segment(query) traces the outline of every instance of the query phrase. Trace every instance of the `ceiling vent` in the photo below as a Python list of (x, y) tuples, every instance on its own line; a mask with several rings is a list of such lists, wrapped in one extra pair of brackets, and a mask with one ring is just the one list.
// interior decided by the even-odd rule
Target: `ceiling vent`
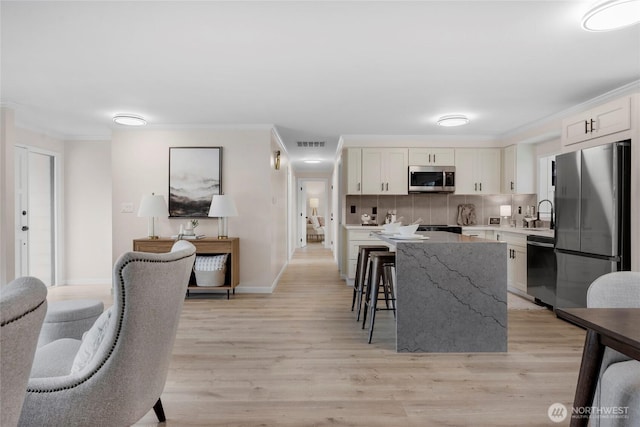
[(321, 148), (325, 146), (325, 141), (297, 141), (297, 147), (316, 148)]

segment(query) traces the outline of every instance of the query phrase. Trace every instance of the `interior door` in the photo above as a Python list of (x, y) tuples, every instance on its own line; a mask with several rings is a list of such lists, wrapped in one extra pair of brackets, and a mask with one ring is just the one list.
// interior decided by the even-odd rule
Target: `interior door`
[(298, 181), (298, 196), (297, 200), (298, 220), (298, 231), (299, 239), (298, 239), (300, 247), (305, 247), (307, 244), (307, 236), (306, 231), (307, 227), (306, 206), (307, 197), (306, 190), (303, 186), (302, 181)]
[(27, 275), (37, 277), (48, 286), (55, 285), (56, 279), (55, 189), (55, 155), (24, 147), (16, 147), (15, 153), (16, 167), (15, 175), (16, 211), (16, 275), (23, 276)]
[(15, 206), (16, 210), (15, 217), (15, 271), (16, 277), (29, 276), (29, 251), (28, 240), (29, 236), (28, 225), (29, 225), (28, 216), (29, 211), (28, 204), (28, 150), (23, 147), (15, 147)]

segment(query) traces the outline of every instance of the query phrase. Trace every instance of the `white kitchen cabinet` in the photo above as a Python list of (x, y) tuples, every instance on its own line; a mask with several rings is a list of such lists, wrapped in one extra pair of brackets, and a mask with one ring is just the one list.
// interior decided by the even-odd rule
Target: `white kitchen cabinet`
[(350, 148), (345, 150), (347, 170), (346, 172), (347, 178), (347, 183), (346, 194), (361, 194), (362, 188), (361, 189), (362, 171), (362, 149), (358, 148)]
[(534, 173), (535, 162), (534, 157), (533, 144), (522, 144), (520, 145), (512, 145), (503, 149), (502, 158), (502, 193), (509, 194), (535, 194)]
[(408, 154), (409, 158), (409, 165), (426, 166), (455, 166), (455, 150), (446, 148), (409, 148)]
[(507, 281), (507, 285), (512, 287), (524, 293), (527, 292), (527, 251), (526, 246), (508, 244), (507, 246), (509, 258), (508, 259), (507, 269), (508, 273)]
[(501, 150), (498, 148), (481, 148), (479, 149), (455, 149), (456, 183), (456, 194), (500, 194), (501, 169)]
[(595, 138), (627, 130), (631, 127), (631, 97), (625, 97), (620, 99), (609, 102), (600, 106), (568, 118), (562, 121), (562, 145), (565, 146), (575, 144)]
[(497, 240), (507, 242), (507, 286), (526, 294), (527, 290), (527, 250), (526, 235), (515, 233), (504, 232), (500, 231), (496, 235)]
[(408, 195), (408, 148), (362, 148), (362, 177), (361, 194), (396, 195)]

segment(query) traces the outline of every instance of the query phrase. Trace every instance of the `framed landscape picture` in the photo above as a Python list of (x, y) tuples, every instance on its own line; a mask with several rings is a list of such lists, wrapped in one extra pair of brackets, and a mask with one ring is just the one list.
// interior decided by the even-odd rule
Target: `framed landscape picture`
[(207, 217), (213, 194), (221, 194), (222, 158), (222, 147), (169, 147), (169, 200), (168, 205), (170, 217), (183, 217), (198, 218)]

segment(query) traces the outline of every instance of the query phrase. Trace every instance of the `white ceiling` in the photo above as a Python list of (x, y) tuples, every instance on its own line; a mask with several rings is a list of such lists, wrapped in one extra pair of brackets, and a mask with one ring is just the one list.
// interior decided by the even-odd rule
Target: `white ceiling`
[[(276, 125), (297, 170), (326, 170), (333, 159), (340, 135), (463, 135), (467, 137), (495, 137), (640, 79), (640, 25), (604, 34), (582, 31), (578, 22), (591, 1), (335, 1), (231, 2), (209, 1), (104, 1), (35, 2), (1, 1), (1, 102), (16, 109), (17, 122), (68, 139), (108, 138), (113, 128), (112, 115), (119, 112), (139, 113), (148, 119), (151, 127), (205, 127), (247, 125)], [(438, 115), (465, 112), (473, 122), (461, 128), (440, 128), (434, 124)], [(296, 141), (326, 141), (325, 149), (298, 149)], [(305, 157), (320, 157), (328, 162), (310, 168), (299, 161)]]

